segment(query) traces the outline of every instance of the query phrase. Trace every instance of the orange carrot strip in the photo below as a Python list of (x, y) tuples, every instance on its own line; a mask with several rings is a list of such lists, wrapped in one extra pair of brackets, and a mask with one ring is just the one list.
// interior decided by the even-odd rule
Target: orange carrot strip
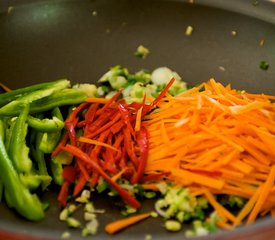
[(220, 139), (226, 143), (227, 143), (241, 152), (244, 151), (243, 147), (237, 144), (233, 141), (225, 136), (221, 135), (223, 134), (218, 133), (213, 130), (202, 125), (200, 125), (200, 128), (206, 132), (207, 132), (212, 135)]
[(106, 98), (97, 98), (89, 97), (85, 99), (86, 102), (93, 103), (100, 103), (104, 104), (108, 102), (110, 100)]
[(248, 218), (247, 222), (248, 224), (254, 222), (254, 221), (261, 209), (265, 201), (270, 193), (272, 187), (274, 183), (275, 177), (275, 165), (273, 165), (271, 169), (270, 173), (266, 181), (263, 186), (259, 197), (255, 205)]
[(247, 113), (256, 109), (259, 109), (268, 105), (270, 103), (255, 101), (250, 103), (249, 103), (245, 105), (230, 106), (229, 108), (233, 114), (242, 114)]
[(214, 207), (218, 214), (223, 220), (224, 221), (229, 220), (234, 223), (238, 222), (237, 221), (236, 217), (232, 214), (220, 204), (218, 203), (213, 195), (209, 190), (205, 188), (204, 191), (205, 196), (206, 198), (213, 207)]
[[(274, 162), (275, 140), (275, 104), (271, 102), (269, 97), (262, 94), (249, 94), (232, 89), (230, 85), (224, 86), (210, 78), (209, 82), (201, 83), (200, 89), (196, 88), (191, 89), (175, 97), (169, 96), (158, 103), (158, 108), (148, 115), (144, 124), (149, 129), (149, 156), (145, 173), (154, 173), (171, 172), (167, 179), (172, 182), (194, 189), (194, 194), (201, 194), (200, 189), (207, 188), (211, 195), (220, 194), (231, 194), (249, 199), (247, 204), (240, 212), (237, 217), (231, 216), (231, 220), (235, 225), (241, 223), (245, 217), (250, 216), (269, 213), (275, 205), (275, 197), (271, 194), (275, 193), (275, 186), (271, 185), (268, 190), (264, 191), (266, 195), (264, 203), (257, 207), (260, 189), (264, 186), (271, 171), (271, 167)], [(229, 220), (228, 215), (223, 223)]]
[(113, 150), (118, 151), (118, 149), (110, 145), (100, 141), (84, 137), (79, 137), (78, 140), (80, 142), (91, 144), (97, 145), (99, 146), (103, 146), (109, 148)]
[(238, 214), (237, 217), (237, 223), (236, 223), (237, 225), (241, 223), (244, 218), (248, 215), (249, 215), (249, 214), (253, 208), (261, 192), (262, 186), (260, 187), (256, 190), (254, 194), (249, 200), (246, 204), (241, 210)]
[(222, 189), (223, 185), (224, 187), (224, 182), (225, 181), (214, 178), (213, 178), (188, 171), (182, 169), (172, 168), (171, 171), (171, 175), (182, 178), (183, 179), (200, 184), (204, 186), (206, 186), (210, 187), (214, 189)]
[(151, 216), (151, 212), (149, 213), (144, 213), (133, 216), (130, 216), (130, 217), (115, 221), (106, 225), (105, 227), (105, 231), (109, 234), (113, 234), (136, 223), (148, 218)]
[(122, 170), (115, 175), (110, 178), (115, 182), (120, 178), (127, 169), (128, 168), (123, 168)]
[(158, 191), (159, 191), (159, 188), (156, 184), (150, 183), (146, 184), (142, 184), (143, 189), (147, 190)]
[(275, 156), (275, 135), (262, 128), (257, 128), (253, 126), (253, 128), (255, 131), (257, 135), (263, 142), (270, 152)]
[(234, 168), (246, 174), (248, 174), (252, 172), (254, 168), (251, 166), (247, 164), (246, 163), (239, 160), (235, 160), (231, 162), (230, 165)]
[(230, 230), (234, 229), (234, 226), (231, 224), (226, 223), (222, 221), (219, 221), (215, 224), (218, 224), (216, 225), (222, 229), (226, 230)]
[(143, 107), (139, 108), (136, 115), (135, 130), (136, 131), (140, 131), (141, 126), (141, 122), (142, 114)]

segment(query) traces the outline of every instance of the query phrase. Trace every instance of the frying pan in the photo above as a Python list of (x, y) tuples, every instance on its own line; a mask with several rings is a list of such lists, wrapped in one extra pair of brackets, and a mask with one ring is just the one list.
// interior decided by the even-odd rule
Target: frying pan
[[(161, 66), (166, 66), (178, 72), (190, 87), (212, 77), (225, 84), (230, 83), (235, 88), (260, 93), (275, 94), (275, 5), (272, 1), (234, 0), (229, 1), (209, 0), (182, 1), (178, 0), (44, 0), (1, 0), (0, 5), (0, 81), (13, 89), (44, 81), (67, 78), (74, 82), (95, 82), (112, 66), (119, 64), (133, 71), (144, 69), (152, 70)], [(34, 223), (22, 219), (14, 212), (8, 209), (4, 203), (0, 203), (0, 239), (22, 239), (27, 237), (31, 239), (58, 239), (67, 228), (58, 218), (59, 209), (56, 202), (57, 191), (54, 189), (42, 195), (42, 199), (50, 202), (51, 208), (47, 211), (45, 220)], [(144, 239), (147, 233), (152, 235), (153, 239), (184, 239), (183, 233), (167, 233), (162, 226), (162, 219), (147, 220), (114, 236), (107, 236), (103, 230), (106, 223), (120, 217), (118, 207), (106, 196), (93, 196), (96, 207), (105, 210), (105, 214), (99, 215), (100, 227), (99, 232), (93, 239)], [(219, 232), (208, 237), (211, 239), (271, 239), (275, 233), (275, 220), (266, 217), (249, 226), (243, 226), (233, 231)], [(150, 53), (146, 59), (134, 58), (134, 51), (141, 44), (149, 48)], [(153, 201), (144, 201), (142, 211), (152, 209)], [(82, 239), (79, 231), (70, 230), (73, 239)], [(266, 70), (260, 69), (260, 61), (266, 61), (271, 66)], [(185, 36), (187, 26), (193, 26), (192, 36)]]

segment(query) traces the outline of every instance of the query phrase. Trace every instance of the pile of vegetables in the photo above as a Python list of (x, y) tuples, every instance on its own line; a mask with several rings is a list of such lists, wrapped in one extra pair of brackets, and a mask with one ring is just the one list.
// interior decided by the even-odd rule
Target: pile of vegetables
[[(252, 223), (258, 215), (274, 214), (275, 168), (274, 162), (275, 136), (275, 114), (274, 97), (262, 94), (252, 94), (232, 89), (230, 85), (224, 86), (213, 79), (187, 90), (186, 84), (177, 73), (165, 67), (159, 68), (151, 72), (144, 70), (131, 74), (126, 68), (114, 66), (100, 78), (98, 86), (91, 84), (78, 84), (72, 87), (69, 81), (65, 80), (39, 84), (5, 93), (0, 95), (0, 168), (4, 170), (0, 178), (0, 201), (2, 195), (9, 207), (14, 208), (27, 219), (36, 221), (43, 218), (46, 206), (39, 200), (37, 193), (48, 189), (52, 182), (60, 186), (58, 200), (63, 209), (59, 218), (73, 227), (80, 227), (79, 222), (71, 216), (76, 208), (71, 202), (75, 201), (85, 204), (86, 214), (90, 227), (83, 228), (83, 235), (95, 234), (98, 225), (91, 202), (90, 191), (101, 193), (108, 190), (110, 195), (120, 196), (126, 207), (123, 216), (138, 212), (136, 216), (130, 216), (109, 224), (105, 227), (106, 233), (113, 234), (134, 223), (156, 215), (163, 217), (165, 228), (169, 231), (180, 231), (183, 223), (193, 223), (193, 229), (186, 231), (186, 236), (204, 235), (216, 231), (218, 226), (224, 229), (231, 229), (239, 225), (247, 218), (247, 223)], [(142, 197), (156, 198), (154, 213), (138, 213)]]
[(71, 88), (69, 80), (59, 80), (54, 82), (38, 84), (33, 86), (28, 87), (1, 94), (0, 101), (0, 167), (1, 171), (0, 182), (0, 200), (2, 195), (5, 195), (5, 200), (9, 207), (14, 209), (27, 219), (36, 221), (44, 218), (44, 209), (46, 206), (42, 204), (35, 192), (38, 189), (46, 190), (52, 180), (52, 176), (59, 174), (55, 164), (51, 164), (51, 174), (46, 165), (45, 156), (53, 150), (58, 142), (64, 125), (62, 113), (59, 108), (60, 106), (78, 104), (84, 101), (89, 95), (81, 89)]
[[(149, 154), (145, 174), (160, 173), (167, 173), (167, 181), (187, 187), (193, 196), (204, 196), (219, 215), (218, 225), (225, 228), (232, 228), (241, 224), (247, 216), (247, 224), (254, 222), (258, 215), (274, 214), (275, 201), (274, 196), (275, 186), (274, 182), (275, 178), (275, 97), (262, 94), (253, 94), (232, 89), (230, 85), (224, 86), (213, 79), (212, 79), (177, 96), (167, 96), (160, 101), (156, 110), (147, 115), (145, 125), (150, 133), (149, 144), (150, 142)], [(244, 199), (245, 204), (240, 204), (240, 210), (233, 214), (220, 200), (221, 196), (234, 196), (240, 199)]]

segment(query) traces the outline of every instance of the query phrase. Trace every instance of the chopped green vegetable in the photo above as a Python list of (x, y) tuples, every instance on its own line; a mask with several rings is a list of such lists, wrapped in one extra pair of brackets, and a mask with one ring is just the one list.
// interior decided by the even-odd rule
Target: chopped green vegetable
[(1, 94), (0, 103), (0, 122), (1, 128), (0, 135), (0, 167), (3, 172), (0, 177), (1, 196), (4, 195), (7, 205), (15, 210), (24, 217), (32, 221), (41, 220), (44, 216), (45, 204), (41, 203), (37, 195), (31, 194), (41, 186), (42, 191), (46, 189), (50, 185), (52, 178), (48, 172), (48, 167), (51, 165), (51, 173), (56, 183), (61, 184), (63, 181), (63, 164), (69, 164), (72, 160), (72, 156), (67, 153), (61, 152), (50, 162), (49, 166), (46, 163), (47, 154), (51, 153), (59, 141), (64, 125), (64, 121), (59, 106), (72, 105), (82, 102), (96, 90), (93, 86), (88, 85), (82, 86), (78, 85), (71, 89), (69, 80), (60, 80), (52, 82), (43, 83)]
[(260, 68), (263, 70), (268, 70), (269, 66), (269, 63), (265, 61), (261, 61), (260, 64)]
[(151, 73), (147, 70), (142, 70), (135, 73), (131, 73), (126, 69), (118, 65), (113, 67), (98, 80), (103, 85), (98, 88), (98, 95), (103, 96), (110, 98), (115, 95), (118, 90), (122, 90), (122, 94), (124, 99), (127, 103), (136, 102), (142, 102), (144, 97), (157, 97), (169, 81), (174, 77), (176, 80), (169, 90), (169, 93), (174, 96), (186, 90), (187, 89), (186, 84), (177, 73), (173, 71), (166, 67), (157, 68)]
[(226, 196), (222, 196), (221, 201), (220, 199), (221, 204), (230, 206), (232, 208), (234, 207), (241, 208), (246, 204), (247, 200), (241, 197), (232, 195), (224, 195)]
[[(44, 99), (44, 98), (48, 97), (54, 93), (62, 90), (70, 86), (70, 82), (67, 80), (62, 80), (51, 83), (48, 83), (45, 88), (36, 90), (37, 91), (30, 91), (25, 94), (26, 95), (17, 96), (13, 96), (15, 99), (9, 102), (5, 105), (0, 108), (0, 115), (8, 116), (11, 115), (18, 115), (23, 109), (26, 104), (31, 104), (29, 103), (35, 102), (40, 99)], [(14, 92), (12, 91), (3, 94), (3, 98), (10, 93)]]
[(97, 219), (95, 218), (94, 218), (87, 223), (86, 224), (82, 231), (82, 236), (95, 235), (97, 232), (99, 225), (99, 223)]
[(96, 214), (89, 212), (84, 212), (84, 220), (89, 221), (90, 221), (96, 218)]
[(79, 222), (77, 219), (76, 219), (72, 217), (68, 217), (66, 220), (67, 224), (68, 227), (75, 228), (80, 228), (81, 226), (80, 220)]
[(66, 231), (62, 233), (61, 238), (63, 239), (67, 239), (71, 237), (71, 233), (67, 231)]
[(81, 192), (81, 196), (80, 196), (74, 200), (77, 202), (82, 203), (87, 203), (89, 201), (90, 195), (90, 191), (85, 189)]
[(29, 111), (29, 105), (27, 104), (26, 103), (20, 114), (15, 120), (15, 124), (12, 130), (10, 142), (8, 150), (9, 157), (10, 156), (14, 166), (18, 173), (30, 173), (30, 172), (32, 168), (32, 161), (29, 157), (29, 148), (26, 144), (26, 142), (27, 130), (28, 126), (26, 122), (28, 117)]
[(180, 231), (182, 227), (180, 222), (179, 222), (175, 220), (168, 220), (166, 221), (165, 222), (165, 229), (169, 231), (174, 231), (172, 232)]
[(147, 57), (150, 52), (148, 48), (144, 47), (143, 45), (139, 45), (134, 54), (135, 56), (139, 58), (143, 58), (143, 59)]
[(152, 240), (153, 238), (151, 234), (146, 234), (144, 240)]
[(27, 87), (21, 88), (16, 89), (12, 91), (4, 93), (1, 93), (0, 104), (0, 106), (2, 106), (11, 102), (23, 96), (29, 96), (28, 94), (35, 92), (38, 90), (49, 88), (59, 85), (65, 86), (69, 86), (69, 84), (68, 80), (63, 79), (61, 80), (57, 80), (57, 81), (41, 83), (32, 85)]
[(133, 213), (137, 212), (137, 209), (130, 207), (132, 206), (126, 205), (124, 210), (121, 211), (121, 215), (125, 217), (131, 215), (129, 214), (133, 214)]
[(193, 27), (189, 25), (190, 26), (187, 26), (185, 33), (187, 36), (191, 36), (193, 32)]
[(48, 119), (46, 118), (42, 119), (36, 118), (32, 116), (29, 115), (27, 119), (27, 122), (29, 126), (37, 130), (37, 131), (48, 132), (53, 132), (61, 130), (64, 126), (64, 122), (56, 117), (54, 115), (53, 119)]
[(1, 181), (4, 185), (5, 191), (5, 196), (8, 206), (12, 208), (12, 207), (16, 209), (21, 215), (30, 220), (36, 221), (44, 218), (44, 212), (43, 207), (39, 199), (36, 194), (31, 194), (29, 190), (21, 182), (18, 174), (16, 171), (12, 161), (9, 156), (6, 150), (4, 143), (4, 128), (3, 130), (4, 125), (2, 120), (0, 120), (0, 157)]
[(232, 32), (231, 30), (231, 35), (233, 36), (237, 36), (237, 32), (233, 30)]

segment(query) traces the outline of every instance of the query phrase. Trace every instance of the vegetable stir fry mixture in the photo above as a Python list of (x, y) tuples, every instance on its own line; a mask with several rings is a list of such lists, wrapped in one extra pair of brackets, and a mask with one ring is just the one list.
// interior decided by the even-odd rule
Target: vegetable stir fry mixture
[[(43, 219), (48, 204), (40, 202), (39, 194), (43, 191), (47, 191), (52, 183), (59, 186), (58, 200), (61, 208), (60, 220), (67, 222), (69, 227), (81, 228), (80, 222), (72, 216), (78, 204), (84, 204), (86, 225), (82, 229), (82, 236), (96, 234), (99, 223), (95, 214), (102, 211), (95, 209), (90, 192), (95, 191), (99, 194), (106, 191), (110, 196), (119, 196), (124, 203), (121, 219), (107, 225), (104, 230), (109, 234), (113, 234), (135, 223), (150, 217), (162, 217), (166, 231), (180, 231), (183, 227), (183, 223), (191, 223), (193, 228), (184, 231), (187, 237), (206, 235), (219, 229), (233, 229), (243, 223), (252, 224), (258, 216), (275, 215), (275, 161), (275, 96), (248, 93), (234, 89), (229, 85), (225, 86), (212, 79), (188, 90), (186, 84), (177, 73), (166, 67), (157, 68), (152, 72), (144, 70), (131, 74), (126, 68), (114, 66), (98, 80), (98, 86), (91, 84), (77, 84), (72, 87), (68, 80), (60, 80), (31, 86), (7, 92), (0, 95), (0, 169), (0, 201), (4, 201), (26, 219), (36, 221)], [(155, 199), (154, 209), (150, 212), (144, 213), (140, 211), (143, 197)]]

